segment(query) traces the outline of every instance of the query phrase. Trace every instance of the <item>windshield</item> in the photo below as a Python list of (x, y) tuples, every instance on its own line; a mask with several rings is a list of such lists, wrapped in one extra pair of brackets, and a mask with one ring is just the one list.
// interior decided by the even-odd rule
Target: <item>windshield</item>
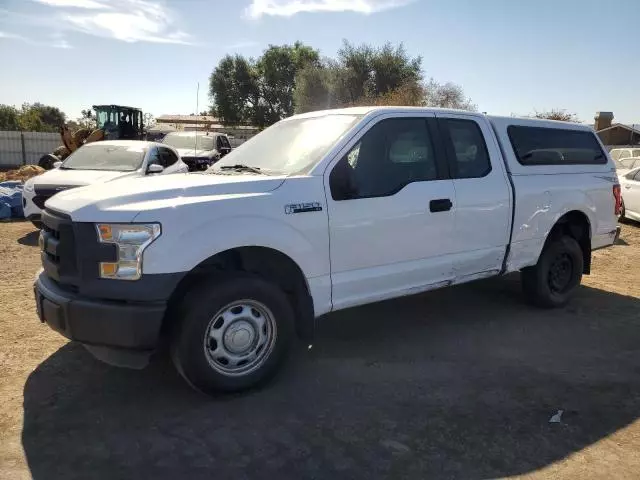
[(214, 136), (176, 135), (169, 134), (163, 139), (163, 143), (179, 149), (192, 149), (209, 151), (214, 150)]
[(260, 169), (263, 173), (280, 174), (291, 174), (301, 172), (316, 164), (344, 134), (362, 118), (357, 115), (330, 114), (317, 117), (291, 119), (279, 122), (265, 130), (240, 146), (215, 164), (211, 172), (215, 173), (221, 168), (226, 166), (243, 165)]
[(82, 147), (71, 154), (63, 163), (61, 169), (88, 170), (131, 171), (139, 169), (143, 162), (146, 149), (141, 145), (136, 144), (128, 145), (118, 145), (99, 143), (93, 143)]
[(634, 168), (636, 163), (640, 161), (640, 159), (632, 158), (621, 158), (623, 159), (615, 160), (617, 170), (618, 169), (629, 169)]

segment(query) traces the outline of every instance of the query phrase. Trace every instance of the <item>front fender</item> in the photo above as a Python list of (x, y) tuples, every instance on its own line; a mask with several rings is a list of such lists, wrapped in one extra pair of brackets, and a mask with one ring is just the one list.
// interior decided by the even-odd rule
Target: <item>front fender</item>
[(176, 234), (165, 232), (144, 252), (143, 269), (145, 274), (188, 272), (208, 258), (218, 253), (235, 248), (250, 246), (266, 247), (276, 250), (290, 257), (300, 268), (306, 278), (329, 274), (328, 248), (326, 252), (318, 251), (312, 240), (288, 223), (263, 217), (250, 215), (242, 215), (234, 217), (223, 217)]

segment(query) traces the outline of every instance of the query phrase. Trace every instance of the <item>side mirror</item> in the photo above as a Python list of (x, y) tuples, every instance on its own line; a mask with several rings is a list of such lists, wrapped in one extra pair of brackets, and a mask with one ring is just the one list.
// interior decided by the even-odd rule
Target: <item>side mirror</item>
[(148, 166), (147, 170), (147, 174), (156, 174), (161, 173), (165, 170), (164, 169), (161, 165), (157, 164), (152, 164)]
[(58, 168), (64, 163), (61, 161), (56, 161), (58, 162), (54, 162), (53, 167), (54, 168)]
[(329, 184), (332, 196), (333, 199), (337, 201), (346, 200), (357, 198), (358, 194), (358, 190), (355, 184), (353, 169), (346, 160), (346, 157), (336, 164), (329, 177)]

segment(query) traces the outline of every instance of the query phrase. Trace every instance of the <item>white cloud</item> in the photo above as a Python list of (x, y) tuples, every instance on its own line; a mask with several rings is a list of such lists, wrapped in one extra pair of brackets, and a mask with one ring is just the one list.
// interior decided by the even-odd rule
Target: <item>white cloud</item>
[(246, 40), (248, 41), (239, 41), (235, 43), (226, 46), (225, 48), (229, 50), (237, 50), (246, 49), (258, 46), (260, 44), (256, 41)]
[(162, 0), (32, 0), (56, 8), (55, 23), (56, 27), (60, 29), (77, 31), (89, 35), (110, 38), (130, 43), (142, 42), (182, 44), (193, 44), (191, 36), (177, 27), (174, 12), (167, 8)]
[(364, 14), (369, 14), (406, 5), (413, 2), (415, 0), (252, 0), (252, 2), (246, 10), (246, 14), (251, 18), (259, 18), (266, 15), (290, 17), (299, 13), (306, 12), (352, 12)]
[(56, 7), (68, 7), (90, 9), (109, 9), (108, 5), (102, 3), (98, 1), (92, 0), (31, 0), (35, 2)]
[(0, 39), (13, 40), (21, 41), (30, 45), (41, 47), (46, 47), (62, 49), (69, 49), (73, 48), (63, 37), (58, 34), (51, 35), (51, 41), (41, 41), (32, 39), (21, 35), (5, 32), (0, 31)]

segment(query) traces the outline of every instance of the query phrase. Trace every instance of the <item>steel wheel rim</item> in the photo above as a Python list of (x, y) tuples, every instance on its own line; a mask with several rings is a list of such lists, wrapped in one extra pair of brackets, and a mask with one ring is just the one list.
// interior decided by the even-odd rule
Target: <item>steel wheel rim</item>
[(206, 330), (203, 344), (205, 355), (210, 366), (217, 372), (227, 376), (239, 376), (249, 374), (262, 366), (273, 350), (277, 336), (277, 329), (275, 319), (270, 309), (260, 302), (246, 299), (233, 302), (220, 309), (210, 320)]
[(550, 269), (549, 267), (548, 281), (549, 286), (552, 292), (562, 293), (569, 287), (573, 272), (573, 262), (571, 258), (566, 252), (557, 256), (551, 264)]

